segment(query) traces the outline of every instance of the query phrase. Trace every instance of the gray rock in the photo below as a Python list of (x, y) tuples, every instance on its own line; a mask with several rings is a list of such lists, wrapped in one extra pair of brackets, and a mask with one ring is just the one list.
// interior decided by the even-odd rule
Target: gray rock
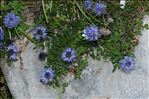
[[(137, 68), (129, 74), (126, 74), (120, 70), (115, 71), (117, 72), (112, 73), (113, 66), (111, 62), (109, 61), (101, 60), (99, 61), (88, 58), (89, 64), (83, 71), (80, 79), (75, 80), (71, 75), (68, 75), (68, 79), (70, 83), (66, 89), (65, 93), (62, 96), (63, 99), (92, 99), (107, 98), (105, 99), (112, 98), (132, 98), (136, 99), (140, 98), (145, 99), (149, 98), (149, 44), (149, 30), (142, 30), (142, 35), (139, 39), (140, 41), (139, 45), (136, 47), (134, 52), (136, 57), (135, 61), (136, 63)], [(40, 70), (45, 64), (45, 62), (38, 61), (38, 56), (40, 52), (40, 49), (33, 50), (33, 44), (28, 44), (20, 56), (19, 61), (16, 62), (10, 66), (3, 61), (3, 63), (1, 66), (8, 84), (10, 90), (15, 99), (57, 99), (59, 96), (59, 90), (53, 88), (49, 86), (42, 85), (39, 80), (39, 74)], [(149, 16), (145, 16), (144, 20), (144, 23), (149, 23)]]

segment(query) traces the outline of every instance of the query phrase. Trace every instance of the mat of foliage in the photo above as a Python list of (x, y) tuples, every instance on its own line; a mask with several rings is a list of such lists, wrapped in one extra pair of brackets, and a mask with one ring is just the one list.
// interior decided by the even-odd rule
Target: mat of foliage
[[(121, 9), (120, 6), (119, 1), (115, 1), (105, 0), (105, 4), (107, 5), (107, 13), (103, 16), (97, 16), (93, 13), (89, 11), (85, 11), (83, 7), (83, 2), (81, 1), (68, 1), (66, 2), (62, 0), (60, 1), (54, 1), (48, 5), (47, 11), (45, 15), (42, 11), (40, 15), (41, 17), (37, 20), (42, 20), (40, 21), (42, 22), (38, 21), (38, 24), (43, 24), (43, 23), (47, 26), (48, 30), (49, 39), (47, 40), (48, 52), (47, 66), (52, 66), (56, 73), (56, 77), (62, 77), (60, 76), (65, 75), (69, 72), (73, 72), (74, 73), (76, 78), (80, 77), (81, 72), (87, 65), (87, 57), (91, 56), (92, 58), (100, 60), (101, 56), (106, 59), (111, 60), (113, 64), (114, 65), (113, 70), (114, 71), (119, 68), (119, 62), (124, 56), (128, 55), (133, 55), (133, 52), (134, 48), (138, 43), (137, 35), (140, 35), (140, 31), (144, 26), (142, 25), (142, 21), (141, 21), (144, 14), (144, 11), (148, 10), (147, 7), (148, 1), (127, 1), (127, 2), (124, 9)], [(82, 34), (84, 28), (91, 24), (93, 24), (101, 28), (103, 27), (110, 30), (111, 34), (107, 36), (103, 36), (96, 42), (89, 42), (83, 39)], [(77, 60), (76, 62), (71, 64), (63, 62), (60, 57), (61, 54), (64, 49), (69, 48), (67, 47), (74, 48), (75, 48), (77, 52)], [(107, 22), (109, 17), (113, 19), (114, 21), (113, 23)], [(46, 22), (46, 16), (49, 22)]]
[[(75, 77), (79, 78), (82, 70), (87, 66), (87, 58), (90, 57), (100, 60), (101, 56), (102, 57), (107, 60), (111, 60), (113, 64), (113, 71), (119, 68), (119, 62), (124, 56), (128, 56), (133, 55), (133, 51), (135, 46), (139, 43), (138, 40), (137, 35), (140, 35), (140, 30), (148, 25), (142, 25), (142, 20), (144, 12), (148, 11), (149, 2), (147, 1), (131, 0), (127, 0), (127, 2), (124, 9), (121, 10), (119, 0), (104, 0), (104, 4), (107, 5), (106, 14), (99, 16), (96, 15), (90, 11), (86, 11), (83, 7), (83, 1), (76, 0), (42, 0), (42, 2), (36, 2), (38, 1), (33, 2), (21, 0), (19, 1), (14, 0), (10, 1), (6, 1), (1, 7), (2, 12), (0, 13), (5, 13), (11, 11), (20, 16), (22, 22), (19, 27), (15, 30), (11, 30), (11, 33), (14, 39), (18, 39), (22, 36), (25, 36), (39, 47), (48, 48), (47, 53), (48, 53), (47, 62), (47, 66), (51, 66), (55, 72), (56, 76), (53, 81), (53, 85), (59, 86), (59, 79), (65, 75), (69, 72), (74, 73)], [(27, 7), (33, 8), (34, 12), (34, 16), (36, 16), (35, 21), (34, 27), (35, 27), (41, 24), (48, 28), (48, 36), (46, 40), (41, 45), (33, 39), (28, 35), (22, 32), (29, 28), (24, 22), (24, 17), (21, 12)], [(106, 36), (103, 36), (95, 42), (89, 42), (85, 40), (82, 36), (83, 30), (85, 27), (91, 25), (95, 25), (100, 28), (104, 28), (112, 33)], [(67, 63), (62, 61), (60, 57), (61, 53), (67, 48), (75, 48), (77, 55), (77, 61), (74, 63)], [(4, 42), (7, 44), (10, 38), (6, 38)], [(1, 51), (1, 56), (5, 56), (5, 52)], [(109, 19), (113, 19), (113, 22), (110, 22)], [(6, 37), (10, 36), (7, 32)], [(1, 16), (1, 22), (3, 16)], [(36, 9), (39, 7), (41, 9)], [(8, 29), (4, 29), (7, 30), (10, 32)], [(96, 0), (93, 1), (96, 2)]]

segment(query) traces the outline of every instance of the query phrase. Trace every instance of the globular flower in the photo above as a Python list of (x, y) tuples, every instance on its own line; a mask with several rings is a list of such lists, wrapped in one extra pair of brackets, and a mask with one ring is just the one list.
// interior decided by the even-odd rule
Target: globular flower
[(8, 27), (10, 29), (17, 27), (20, 22), (20, 17), (15, 15), (14, 13), (9, 13), (4, 17), (3, 22), (7, 28)]
[(40, 82), (44, 83), (42, 84), (47, 84), (52, 81), (55, 76), (55, 73), (54, 72), (51, 68), (45, 67), (42, 69), (41, 68), (40, 77)]
[(47, 35), (47, 30), (44, 26), (40, 25), (41, 26), (36, 27), (33, 31), (34, 38), (39, 41), (43, 41), (46, 37)]
[(132, 57), (126, 56), (121, 60), (120, 60), (119, 64), (120, 62), (120, 67), (122, 70), (123, 71), (126, 73), (130, 73), (131, 71), (135, 69), (135, 67), (134, 58)]
[(19, 48), (13, 43), (7, 46), (9, 47), (7, 47), (8, 53), (8, 60), (12, 61), (16, 61), (17, 59), (17, 55), (19, 51)]
[(1, 42), (4, 38), (4, 32), (1, 26), (0, 29), (0, 40)]
[(77, 57), (75, 49), (71, 48), (67, 48), (67, 49), (63, 51), (61, 55), (61, 59), (65, 62), (69, 62), (68, 63), (76, 61), (76, 57)]
[(85, 0), (83, 5), (86, 10), (88, 10), (92, 8), (93, 2), (90, 0)]
[(93, 11), (95, 14), (100, 16), (100, 15), (105, 13), (106, 9), (106, 5), (102, 3), (96, 3), (93, 8)]
[(86, 40), (90, 41), (94, 41), (98, 40), (99, 37), (101, 37), (101, 33), (99, 31), (98, 27), (93, 25), (89, 26), (87, 26), (83, 31), (83, 35), (81, 36), (85, 37)]

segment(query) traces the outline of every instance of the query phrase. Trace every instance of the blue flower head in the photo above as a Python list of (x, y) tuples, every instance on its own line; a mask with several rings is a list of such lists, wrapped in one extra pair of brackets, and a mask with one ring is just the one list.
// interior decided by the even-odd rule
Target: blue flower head
[(85, 0), (83, 5), (86, 10), (88, 10), (92, 8), (93, 2), (90, 0)]
[(43, 67), (45, 68), (41, 69), (40, 76), (40, 80), (43, 84), (47, 84), (52, 81), (55, 76), (55, 75), (54, 71), (50, 68)]
[(4, 32), (2, 28), (0, 26), (0, 40), (1, 42), (4, 38)]
[(98, 39), (101, 35), (101, 33), (99, 31), (97, 26), (92, 25), (87, 27), (83, 30), (83, 35), (81, 36), (85, 37), (86, 40), (90, 41), (94, 41), (98, 40)]
[(12, 61), (16, 61), (17, 59), (17, 55), (19, 51), (18, 47), (13, 43), (7, 46), (9, 47), (7, 47), (8, 53), (8, 60)]
[(34, 38), (39, 41), (43, 41), (46, 37), (47, 35), (47, 30), (44, 26), (40, 25), (41, 26), (36, 27), (33, 31)]
[(67, 48), (67, 49), (63, 51), (61, 55), (61, 59), (65, 62), (69, 62), (68, 63), (76, 61), (76, 56), (77, 58), (76, 53), (76, 51), (72, 48)]
[(102, 3), (96, 3), (93, 8), (93, 11), (95, 14), (100, 16), (100, 15), (105, 13), (106, 9), (106, 5)]
[(20, 22), (20, 17), (17, 16), (13, 13), (9, 13), (4, 17), (3, 22), (7, 28), (8, 27), (10, 29), (17, 27)]
[(132, 57), (126, 56), (121, 60), (120, 60), (119, 64), (120, 62), (120, 67), (122, 70), (123, 71), (126, 73), (130, 73), (131, 71), (135, 69), (135, 67), (134, 58)]

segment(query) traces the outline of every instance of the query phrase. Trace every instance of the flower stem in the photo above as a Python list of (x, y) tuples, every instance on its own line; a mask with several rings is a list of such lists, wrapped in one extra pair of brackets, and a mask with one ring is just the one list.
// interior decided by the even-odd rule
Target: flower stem
[(46, 23), (49, 23), (48, 18), (46, 14), (45, 5), (44, 4), (44, 0), (42, 0), (42, 7), (46, 21)]
[(102, 25), (103, 25), (105, 24), (99, 21), (94, 17), (90, 14), (88, 13), (89, 16), (97, 22), (101, 24)]
[(93, 24), (94, 24), (91, 20), (84, 12), (81, 8), (79, 4), (76, 2), (75, 3), (75, 4), (83, 15), (85, 16), (85, 18)]
[(9, 28), (8, 31), (10, 40), (12, 38), (11, 35)]
[(52, 12), (53, 0), (51, 0), (50, 3), (50, 12)]
[(36, 45), (37, 45), (37, 42), (33, 39), (29, 36), (31, 35), (29, 35), (20, 28), (19, 29), (20, 33), (23, 35), (29, 40)]
[(14, 28), (17, 36), (19, 37), (19, 35), (16, 29), (17, 28)]

